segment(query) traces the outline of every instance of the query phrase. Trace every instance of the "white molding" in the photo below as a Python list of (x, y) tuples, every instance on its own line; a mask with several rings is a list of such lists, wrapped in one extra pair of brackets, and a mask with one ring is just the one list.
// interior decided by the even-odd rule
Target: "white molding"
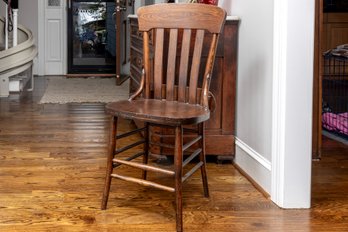
[(236, 137), (236, 144), (235, 149), (236, 147), (234, 162), (241, 169), (256, 183), (257, 183), (262, 190), (270, 195), (271, 189), (271, 164), (269, 160), (265, 159), (262, 155), (258, 153), (248, 145)]
[(37, 37), (38, 43), (38, 75), (45, 75), (45, 1), (43, 0), (38, 0), (38, 39)]
[(65, 37), (66, 38), (62, 37), (63, 43), (62, 47), (64, 48), (63, 50), (62, 59), (63, 57), (62, 64), (62, 74), (65, 75), (67, 74), (67, 69), (68, 57), (67, 53), (68, 49), (67, 37), (68, 31), (67, 24), (68, 10), (67, 1), (62, 1), (62, 17), (63, 29), (62, 27), (63, 33), (62, 33)]
[(263, 157), (262, 155), (257, 152), (248, 145), (241, 140), (237, 137), (235, 139), (235, 144), (240, 148), (247, 154), (252, 158), (255, 160), (265, 168), (269, 171), (271, 171), (271, 162)]
[(271, 198), (278, 206), (282, 207), (284, 204), (284, 175), (285, 169), (284, 165), (285, 161), (285, 152), (286, 108), (286, 94), (287, 62), (287, 16), (288, 18), (287, 12), (288, 0), (284, 0), (280, 1), (274, 1), (274, 32), (273, 39), (274, 43), (273, 52), (273, 84), (272, 107), (272, 162), (271, 185)]

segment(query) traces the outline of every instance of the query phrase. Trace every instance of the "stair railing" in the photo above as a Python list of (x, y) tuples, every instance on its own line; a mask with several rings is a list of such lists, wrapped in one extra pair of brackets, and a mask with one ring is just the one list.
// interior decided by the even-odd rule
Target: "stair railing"
[(12, 32), (12, 47), (17, 46), (18, 42), (18, 0), (2, 0), (6, 3), (5, 12), (5, 49), (6, 51), (9, 47), (9, 39), (10, 33), (8, 32)]

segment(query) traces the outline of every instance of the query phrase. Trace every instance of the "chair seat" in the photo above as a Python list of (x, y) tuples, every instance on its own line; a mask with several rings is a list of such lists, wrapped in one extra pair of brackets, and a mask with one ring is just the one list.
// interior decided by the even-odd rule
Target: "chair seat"
[(140, 99), (138, 100), (129, 101), (127, 100), (119, 101), (110, 103), (106, 105), (106, 112), (112, 115), (124, 117), (130, 119), (136, 119), (153, 123), (171, 125), (173, 126), (195, 124), (208, 120), (210, 116), (210, 111), (202, 106), (180, 102), (174, 101), (169, 101), (153, 99)]

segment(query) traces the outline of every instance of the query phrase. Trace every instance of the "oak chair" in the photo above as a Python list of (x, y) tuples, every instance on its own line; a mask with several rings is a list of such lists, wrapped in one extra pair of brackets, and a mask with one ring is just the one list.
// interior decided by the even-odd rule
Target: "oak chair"
[[(101, 209), (106, 209), (110, 189), (111, 179), (115, 178), (157, 188), (175, 193), (176, 199), (176, 231), (183, 231), (182, 206), (182, 183), (196, 171), (200, 168), (205, 198), (209, 196), (208, 184), (206, 172), (205, 149), (204, 124), (210, 117), (209, 102), (209, 88), (219, 35), (226, 18), (226, 14), (224, 10), (218, 7), (204, 4), (157, 4), (139, 8), (138, 13), (139, 30), (143, 37), (143, 72), (140, 87), (128, 100), (113, 102), (106, 105), (106, 112), (112, 116), (109, 143), (109, 152), (107, 160), (107, 171)], [(171, 147), (174, 151), (174, 171), (148, 165), (149, 146), (155, 144), (151, 142), (150, 130), (152, 126), (170, 128), (174, 131), (174, 145), (157, 143), (160, 146)], [(117, 125), (118, 117), (144, 122), (144, 127), (117, 136)], [(167, 186), (147, 180), (147, 171), (157, 172), (174, 177), (174, 187)], [(120, 164), (142, 169), (142, 179), (116, 174), (114, 171)], [(116, 150), (117, 140), (140, 132), (144, 135), (142, 140)], [(144, 151), (125, 159), (118, 159), (117, 155), (131, 148), (144, 143)], [(191, 170), (184, 174), (182, 169), (198, 155), (200, 160)], [(184, 134), (187, 130), (191, 135), (195, 133), (195, 138), (184, 144)], [(201, 60), (202, 49), (208, 45), (208, 56), (207, 60)], [(133, 160), (141, 156), (143, 157), (141, 163)], [(180, 60), (176, 54), (181, 53)], [(184, 161), (184, 153), (188, 156)]]

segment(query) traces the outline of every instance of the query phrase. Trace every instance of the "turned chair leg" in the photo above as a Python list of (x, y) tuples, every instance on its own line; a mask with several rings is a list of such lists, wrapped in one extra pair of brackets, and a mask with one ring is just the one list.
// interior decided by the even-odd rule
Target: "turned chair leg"
[(183, 231), (183, 227), (182, 208), (182, 177), (183, 169), (182, 171), (183, 157), (183, 130), (182, 126), (179, 126), (175, 128), (175, 145), (174, 158), (175, 180), (175, 184), (176, 206), (176, 226), (177, 232), (179, 232)]
[(113, 159), (115, 154), (116, 142), (117, 120), (118, 122), (117, 117), (112, 117), (111, 122), (109, 139), (108, 152), (107, 162), (106, 177), (103, 194), (101, 209), (104, 210), (106, 209), (108, 200), (111, 182), (112, 177), (111, 176), (113, 169)]
[(200, 161), (204, 163), (203, 164), (201, 167), (201, 172), (202, 180), (203, 184), (204, 194), (205, 197), (209, 197), (209, 192), (207, 176), (206, 170), (206, 166), (205, 147), (205, 129), (204, 122), (198, 125), (199, 128), (198, 129), (199, 133), (202, 137), (199, 144), (202, 150), (202, 151), (200, 154)]
[[(149, 148), (149, 141), (150, 137), (149, 132), (149, 124), (147, 123), (145, 123), (146, 130), (145, 128), (144, 133), (144, 140), (145, 138), (144, 148), (143, 163), (146, 164), (148, 164)], [(147, 172), (148, 171), (144, 170), (142, 172), (142, 177), (145, 181), (147, 178)]]

